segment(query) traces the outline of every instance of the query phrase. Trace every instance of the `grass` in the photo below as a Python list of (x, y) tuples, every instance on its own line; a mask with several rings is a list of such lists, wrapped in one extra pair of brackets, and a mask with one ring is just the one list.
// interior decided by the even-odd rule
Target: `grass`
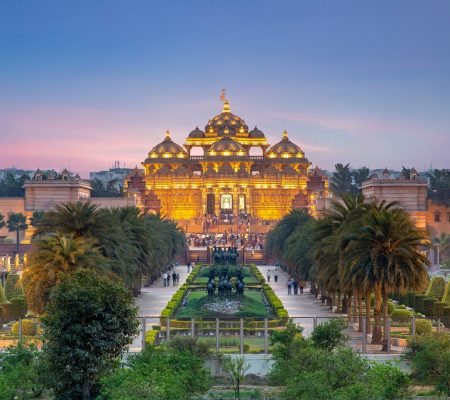
[[(274, 318), (275, 316), (272, 310), (265, 307), (263, 300), (262, 293), (256, 290), (249, 290), (245, 292), (243, 306), (240, 311), (232, 315), (221, 315), (207, 309), (205, 306), (208, 302), (206, 291), (200, 290), (191, 292), (188, 298), (187, 306), (180, 307), (176, 313), (174, 318), (203, 318), (220, 316), (225, 317), (243, 317), (266, 318)], [(216, 297), (213, 301), (220, 301)]]

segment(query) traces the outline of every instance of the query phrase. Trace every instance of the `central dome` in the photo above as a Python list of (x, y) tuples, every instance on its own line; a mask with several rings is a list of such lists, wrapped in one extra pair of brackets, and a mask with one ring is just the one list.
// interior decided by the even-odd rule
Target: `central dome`
[(281, 141), (274, 145), (269, 149), (267, 153), (268, 157), (273, 158), (289, 158), (291, 157), (304, 158), (304, 153), (301, 148), (289, 140), (287, 131), (285, 130), (283, 133), (283, 137)]
[(212, 144), (208, 151), (208, 156), (228, 156), (232, 155), (237, 156), (243, 156), (247, 154), (244, 148), (241, 144), (234, 140), (226, 134), (224, 137)]
[(238, 134), (248, 134), (248, 127), (243, 119), (231, 113), (229, 104), (227, 100), (225, 100), (223, 109), (222, 113), (212, 118), (205, 127), (205, 131), (206, 135), (213, 136), (224, 136), (226, 135), (235, 136)]

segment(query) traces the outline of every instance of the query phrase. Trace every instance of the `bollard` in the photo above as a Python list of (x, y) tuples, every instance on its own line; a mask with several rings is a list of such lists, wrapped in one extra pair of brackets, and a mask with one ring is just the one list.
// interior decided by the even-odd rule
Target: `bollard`
[(269, 341), (268, 332), (268, 320), (266, 317), (264, 320), (264, 348), (265, 354), (268, 354)]
[(216, 318), (216, 350), (218, 353), (219, 349), (219, 345), (220, 345), (219, 341), (220, 333), (219, 318)]
[(243, 318), (240, 318), (240, 354), (243, 354), (244, 352), (244, 322)]
[(170, 321), (169, 317), (167, 317), (166, 322), (166, 338), (168, 342), (170, 339)]
[(191, 321), (191, 337), (194, 338), (195, 336), (195, 321), (193, 318)]
[(142, 320), (142, 351), (145, 350), (146, 344), (146, 317), (143, 317)]
[(367, 348), (367, 316), (365, 319), (363, 316), (362, 321), (362, 335), (363, 333), (362, 340), (362, 353), (365, 354), (366, 354)]

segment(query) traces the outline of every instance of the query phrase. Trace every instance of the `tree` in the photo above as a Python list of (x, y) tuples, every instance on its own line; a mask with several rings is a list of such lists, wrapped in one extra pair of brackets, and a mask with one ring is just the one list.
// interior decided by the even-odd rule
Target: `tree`
[(120, 368), (104, 378), (101, 383), (101, 393), (99, 398), (103, 400), (174, 400), (186, 400), (191, 399), (193, 395), (204, 393), (210, 386), (210, 374), (205, 370), (203, 358), (187, 351), (181, 351), (172, 348), (148, 346), (143, 352), (131, 359), (129, 365), (125, 368)]
[(380, 325), (381, 309), (381, 299), (383, 299), (383, 317), (388, 318), (388, 305), (389, 295), (394, 291), (398, 292), (417, 291), (426, 288), (428, 281), (427, 266), (429, 262), (423, 250), (429, 247), (429, 240), (426, 233), (416, 228), (406, 211), (398, 208), (378, 207), (374, 204), (364, 216), (362, 227), (355, 232), (346, 251), (347, 260), (354, 265), (363, 265), (369, 268), (367, 275), (371, 279), (374, 286), (375, 300), (375, 324), (373, 338), (373, 343), (379, 343), (381, 339), (378, 333)]
[(428, 195), (435, 203), (441, 204), (450, 205), (450, 170), (446, 169), (440, 170), (436, 169), (431, 173), (427, 174), (429, 180), (429, 184)]
[(343, 165), (341, 162), (335, 165), (336, 170), (333, 174), (330, 181), (330, 188), (334, 194), (340, 194), (351, 193), (355, 192), (355, 188), (353, 185), (352, 173), (350, 169), (350, 164)]
[(437, 391), (448, 396), (450, 395), (450, 336), (446, 334), (439, 334), (435, 336), (428, 335), (416, 336), (412, 341), (404, 357), (412, 362), (412, 377), (425, 384), (430, 384), (434, 385)]
[(53, 289), (47, 309), (47, 315), (43, 318), (44, 330), (44, 342), (43, 351), (48, 366), (49, 384), (58, 399), (68, 399), (79, 398), (85, 400), (95, 398), (100, 377), (110, 371), (138, 331), (137, 310), (130, 292), (121, 284), (103, 278), (93, 271), (80, 269), (68, 275)]
[(42, 223), (43, 223), (45, 215), (45, 212), (41, 211), (34, 211), (31, 218), (30, 219), (30, 225), (34, 227), (35, 228), (39, 228)]
[(105, 269), (105, 261), (98, 248), (92, 240), (81, 237), (75, 237), (71, 234), (65, 235), (58, 232), (56, 235), (43, 237), (35, 243), (35, 248), (31, 254), (28, 263), (29, 267), (25, 270), (22, 277), (29, 309), (38, 314), (42, 314), (48, 302), (50, 293), (53, 287), (59, 283), (65, 274), (70, 273), (79, 268), (95, 269), (102, 273)]
[(331, 351), (337, 347), (344, 345), (348, 340), (349, 338), (344, 332), (347, 326), (344, 320), (340, 318), (329, 320), (317, 326), (312, 333), (311, 338), (312, 342), (315, 347), (320, 348)]
[(7, 226), (7, 227), (10, 232), (16, 232), (16, 254), (20, 253), (19, 252), (20, 238), (20, 231), (26, 230), (28, 226), (26, 222), (26, 216), (21, 213), (10, 213), (8, 217)]
[(22, 284), (20, 280), (20, 276), (16, 273), (9, 273), (6, 279), (5, 284), (5, 296), (8, 301), (9, 301), (14, 298), (18, 297), (23, 296), (24, 292), (23, 294)]
[[(441, 236), (432, 239), (432, 243), (437, 247), (437, 253), (438, 265), (443, 265), (448, 266), (450, 259), (450, 234), (442, 233), (441, 232)], [(442, 264), (441, 262), (442, 259)]]
[(4, 227), (5, 227), (4, 216), (1, 212), (0, 214), (0, 229)]
[(356, 188), (360, 193), (361, 189), (361, 187), (363, 182), (369, 179), (370, 175), (370, 169), (364, 166), (360, 168), (353, 171), (353, 175), (356, 187)]
[(235, 399), (240, 399), (240, 386), (242, 382), (245, 378), (246, 373), (250, 367), (250, 364), (247, 363), (245, 357), (232, 358), (228, 356), (229, 357), (225, 357), (223, 366), (224, 370), (228, 373), (230, 380), (234, 390)]
[(24, 184), (26, 180), (30, 179), (29, 175), (24, 174), (20, 176), (17, 180), (15, 176), (12, 172), (8, 172), (5, 177), (0, 183), (0, 197), (24, 197), (25, 193)]
[(36, 346), (32, 344), (28, 345), (19, 342), (17, 346), (10, 347), (0, 353), (0, 399), (19, 399), (23, 400), (38, 397), (43, 392), (43, 385), (39, 371), (40, 371), (41, 355)]

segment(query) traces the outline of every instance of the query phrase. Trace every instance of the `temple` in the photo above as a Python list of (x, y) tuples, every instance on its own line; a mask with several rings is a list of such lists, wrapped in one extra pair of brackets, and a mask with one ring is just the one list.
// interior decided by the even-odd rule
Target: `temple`
[[(189, 134), (183, 147), (174, 142), (167, 131), (164, 140), (151, 149), (146, 159), (142, 163), (143, 169), (136, 168), (126, 180), (125, 189), (129, 196), (135, 197), (138, 205), (145, 212), (160, 214), (177, 221), (189, 231), (202, 231), (208, 218), (229, 222), (243, 215), (251, 219), (254, 226), (270, 226), (271, 221), (278, 220), (293, 208), (308, 209), (314, 216), (316, 199), (328, 196), (328, 181), (326, 176), (319, 168), (310, 169), (311, 164), (300, 147), (292, 142), (285, 130), (280, 141), (272, 146), (268, 143), (265, 133), (256, 127), (250, 131), (244, 120), (231, 112), (229, 101), (225, 100), (222, 112), (208, 121), (204, 130), (195, 127)], [(201, 148), (204, 155), (191, 155), (192, 148)], [(256, 149), (261, 155), (251, 155)]]

